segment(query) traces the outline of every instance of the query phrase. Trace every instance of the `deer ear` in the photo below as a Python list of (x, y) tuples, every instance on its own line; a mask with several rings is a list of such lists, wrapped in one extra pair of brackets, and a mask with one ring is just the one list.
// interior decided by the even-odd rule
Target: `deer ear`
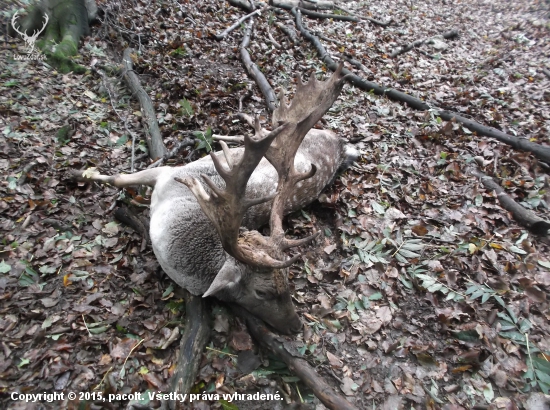
[(207, 291), (203, 295), (203, 297), (211, 296), (224, 288), (229, 287), (235, 285), (240, 281), (242, 277), (242, 273), (234, 258), (230, 256), (226, 252), (226, 259), (224, 264), (216, 276), (214, 280)]

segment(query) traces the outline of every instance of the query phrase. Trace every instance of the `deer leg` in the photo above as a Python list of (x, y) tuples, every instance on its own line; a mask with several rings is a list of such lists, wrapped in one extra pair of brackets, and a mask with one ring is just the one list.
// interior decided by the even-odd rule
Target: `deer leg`
[(173, 167), (158, 167), (131, 174), (119, 174), (111, 176), (101, 174), (97, 171), (93, 169), (83, 170), (72, 170), (70, 173), (72, 178), (80, 181), (89, 182), (97, 182), (105, 184), (109, 184), (119, 188), (135, 185), (145, 185), (153, 187), (161, 173), (173, 170)]

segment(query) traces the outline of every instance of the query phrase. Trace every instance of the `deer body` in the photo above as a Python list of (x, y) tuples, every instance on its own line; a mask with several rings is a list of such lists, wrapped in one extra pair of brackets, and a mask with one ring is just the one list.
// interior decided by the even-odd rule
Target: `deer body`
[[(298, 332), (302, 325), (293, 305), (288, 287), (288, 267), (296, 258), (285, 261), (284, 249), (306, 243), (314, 237), (298, 240), (286, 240), (282, 224), (282, 216), (312, 202), (333, 179), (339, 169), (349, 166), (359, 156), (355, 149), (345, 145), (334, 133), (311, 128), (330, 106), (344, 85), (339, 72), (324, 84), (314, 80), (301, 86), (302, 98), (313, 98), (313, 114), (294, 101), (292, 106), (281, 105), (274, 114), (274, 125), (280, 125), (270, 133), (256, 124), (256, 137), (245, 139), (245, 148), (228, 149), (222, 142), (223, 151), (181, 167), (160, 167), (128, 175), (105, 176), (84, 174), (86, 179), (110, 183), (118, 187), (142, 184), (154, 187), (151, 202), (150, 235), (154, 252), (162, 268), (176, 283), (195, 295), (214, 296), (222, 300), (239, 304), (283, 333)], [(254, 230), (270, 220), (271, 236), (266, 238)], [(199, 181), (199, 177), (203, 177), (209, 187), (208, 193)], [(251, 231), (242, 233), (238, 227), (243, 226)], [(322, 109), (317, 109), (317, 99)]]

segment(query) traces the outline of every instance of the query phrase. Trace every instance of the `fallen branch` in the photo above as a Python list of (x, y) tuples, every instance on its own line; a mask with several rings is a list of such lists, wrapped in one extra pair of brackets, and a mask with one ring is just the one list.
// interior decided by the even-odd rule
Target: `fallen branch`
[(405, 53), (411, 50), (416, 47), (418, 47), (424, 44), (428, 44), (438, 38), (442, 37), (445, 39), (450, 39), (458, 37), (459, 33), (457, 30), (454, 29), (444, 33), (440, 36), (435, 36), (431, 38), (427, 39), (416, 40), (415, 42), (399, 47), (392, 52), (390, 56), (393, 58), (397, 56)]
[(542, 70), (543, 74), (545, 74), (549, 79), (550, 77), (550, 70), (543, 68)]
[(149, 229), (149, 224), (141, 219), (133, 212), (129, 208), (125, 207), (117, 208), (114, 214), (115, 219), (127, 226), (132, 228), (144, 238), (146, 242), (150, 242)]
[(277, 99), (275, 93), (264, 75), (252, 61), (249, 52), (245, 49), (249, 45), (254, 22), (253, 17), (247, 24), (244, 37), (240, 46), (240, 51), (242, 62), (251, 78), (255, 81), (264, 96), (268, 110), (271, 112), (276, 108)]
[(126, 48), (123, 54), (123, 61), (124, 69), (122, 73), (126, 83), (132, 92), (139, 100), (141, 108), (148, 133), (146, 133), (146, 140), (151, 158), (155, 160), (164, 156), (167, 151), (162, 139), (155, 112), (151, 99), (141, 85), (138, 77), (133, 70), (133, 65), (131, 55), (133, 51), (131, 48)]
[(298, 8), (303, 14), (313, 18), (324, 19), (330, 19), (344, 21), (348, 21), (359, 22), (360, 20), (361, 19), (355, 16), (331, 14), (322, 13), (306, 9), (302, 7)]
[(299, 0), (269, 0), (269, 4), (274, 7), (290, 10), (295, 7), (312, 10), (332, 10), (337, 8), (333, 1), (327, 0), (317, 0), (314, 2), (310, 2)]
[(21, 176), (19, 178), (16, 185), (20, 186), (24, 185), (30, 172), (38, 163), (34, 161), (32, 161), (25, 165), (21, 172)]
[(295, 44), (299, 44), (299, 41), (295, 32), (293, 28), (288, 27), (282, 23), (280, 22), (276, 22), (277, 27), (279, 27), (283, 33), (287, 35), (291, 41)]
[(305, 359), (295, 356), (285, 348), (285, 343), (280, 341), (280, 338), (269, 330), (263, 322), (244, 309), (236, 305), (231, 304), (232, 311), (244, 320), (247, 326), (249, 332), (253, 338), (284, 362), (295, 375), (300, 378), (302, 382), (312, 390), (315, 395), (327, 408), (337, 410), (355, 410), (356, 408), (337, 392), (317, 374), (315, 370)]
[(254, 2), (250, 2), (246, 0), (228, 0), (229, 4), (236, 7), (240, 8), (248, 12), (252, 12), (257, 8)]
[(195, 140), (190, 138), (185, 138), (179, 142), (168, 152), (163, 155), (163, 157), (158, 159), (147, 167), (148, 169), (157, 167), (161, 166), (168, 160), (176, 156), (182, 148), (195, 145)]
[(359, 19), (371, 22), (372, 23), (380, 26), (385, 27), (389, 26), (393, 21), (391, 18), (388, 22), (383, 22), (379, 20), (377, 20), (373, 18), (360, 15), (358, 15), (347, 9), (340, 6), (341, 5), (336, 5), (335, 8), (345, 12), (352, 16), (357, 16)]
[(527, 228), (534, 233), (538, 235), (548, 235), (550, 228), (550, 223), (537, 216), (534, 212), (525, 208), (519, 204), (505, 192), (503, 188), (491, 177), (478, 170), (473, 169), (469, 172), (480, 179), (483, 184), (487, 189), (494, 190), (500, 203), (503, 208), (512, 213), (514, 218), (518, 223)]
[(238, 20), (232, 25), (224, 30), (223, 32), (219, 34), (214, 36), (216, 40), (220, 41), (230, 33), (238, 27), (245, 21), (250, 18), (258, 14), (260, 14), (269, 6), (266, 6), (260, 10), (256, 10), (249, 14), (242, 17)]
[[(550, 164), (550, 147), (534, 143), (522, 138), (518, 138), (491, 127), (487, 127), (453, 112), (449, 111), (437, 111), (437, 114), (444, 120), (449, 121), (455, 118), (457, 122), (461, 124), (470, 130), (476, 132), (481, 135), (496, 139), (511, 146), (516, 149), (531, 152), (535, 157)], [(417, 98), (394, 89), (383, 87), (375, 83), (366, 80), (344, 68), (342, 72), (350, 83), (359, 88), (366, 91), (373, 91), (376, 95), (386, 96), (393, 100), (405, 103), (414, 109), (421, 111), (426, 111), (437, 108), (433, 107)], [(296, 18), (296, 25), (301, 34), (315, 47), (321, 60), (331, 71), (335, 71), (338, 65), (329, 55), (319, 40), (304, 27), (301, 18), (300, 11), (295, 9), (292, 12)]]
[[(195, 296), (184, 290), (186, 303), (186, 314), (184, 330), (180, 343), (180, 348), (177, 367), (171, 379), (170, 384), (171, 388), (170, 392), (178, 394), (188, 394), (195, 381), (199, 366), (202, 359), (202, 353), (208, 341), (210, 332), (209, 310), (204, 299), (200, 296)], [(177, 402), (176, 400), (168, 402), (170, 409), (177, 409)]]

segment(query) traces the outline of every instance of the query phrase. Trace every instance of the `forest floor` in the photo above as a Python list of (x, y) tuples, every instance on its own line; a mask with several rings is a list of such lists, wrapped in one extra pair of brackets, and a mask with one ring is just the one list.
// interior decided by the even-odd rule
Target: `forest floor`
[[(99, 1), (101, 21), (92, 26), (92, 35), (84, 40), (77, 61), (91, 70), (84, 75), (60, 74), (43, 61), (21, 61), (13, 58), (25, 48), (21, 39), (6, 39), (0, 53), (0, 291), (0, 407), (14, 409), (75, 408), (78, 400), (83, 408), (156, 408), (160, 402), (147, 399), (146, 392), (168, 391), (168, 381), (174, 369), (184, 304), (178, 287), (162, 273), (149, 244), (137, 233), (114, 220), (113, 211), (122, 202), (147, 215), (146, 193), (72, 182), (65, 177), (67, 170), (96, 167), (106, 174), (131, 172), (132, 136), (136, 137), (135, 170), (148, 166), (140, 106), (119, 77), (104, 69), (118, 65), (127, 44), (140, 51), (133, 67), (154, 103), (165, 144), (170, 148), (193, 130), (198, 144), (181, 152), (170, 164), (181, 165), (205, 155), (211, 133), (238, 136), (252, 131), (235, 114), (258, 114), (270, 124), (263, 96), (243, 68), (238, 51), (244, 30), (239, 28), (219, 42), (212, 37), (247, 13), (220, 0), (188, 1)], [(519, 225), (470, 171), (478, 168), (495, 179), (512, 198), (544, 219), (550, 220), (549, 165), (498, 141), (475, 134), (455, 122), (441, 121), (436, 110), (423, 112), (348, 85), (321, 123), (360, 149), (362, 158), (311, 206), (288, 217), (289, 232), (304, 236), (313, 226), (325, 232), (290, 270), (294, 302), (306, 325), (303, 333), (293, 338), (315, 369), (359, 409), (548, 409), (550, 381), (550, 248), (547, 236), (535, 235)], [(380, 0), (375, 2), (346, 2), (341, 6), (357, 15), (393, 22), (387, 28), (364, 20), (356, 22), (302, 18), (307, 28), (316, 35), (337, 62), (348, 55), (362, 64), (345, 66), (367, 80), (416, 96), (434, 106), (451, 110), (478, 122), (543, 145), (550, 145), (550, 7), (547, 1), (462, 0), (421, 2)], [(191, 409), (234, 409), (325, 408), (282, 363), (258, 350), (243, 325), (233, 318), (229, 310), (212, 300), (213, 331), (197, 377), (194, 393), (280, 393), (282, 402), (232, 402), (201, 400), (184, 405)], [(290, 12), (268, 9), (257, 17), (249, 52), (276, 91), (294, 92), (294, 75), (323, 77), (328, 72), (310, 43), (299, 36), (294, 44), (275, 23), (296, 27)], [(10, 393), (56, 392), (79, 392), (75, 402), (33, 404), (11, 399)], [(459, 38), (434, 41), (392, 58), (392, 51), (402, 45), (453, 30), (459, 31)], [(141, 402), (93, 400), (99, 394), (144, 392)], [(253, 349), (259, 356), (257, 369), (238, 362), (239, 353)], [(9, 9), (0, 10), (6, 22), (21, 3), (8, 1)]]

